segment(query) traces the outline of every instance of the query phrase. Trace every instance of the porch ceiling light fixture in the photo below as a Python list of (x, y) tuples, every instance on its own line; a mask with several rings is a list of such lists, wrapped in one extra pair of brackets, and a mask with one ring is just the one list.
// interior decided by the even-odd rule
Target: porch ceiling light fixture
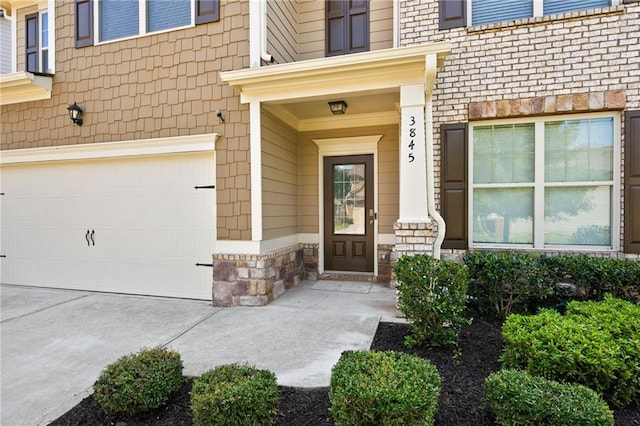
[(330, 107), (331, 113), (335, 115), (341, 114), (345, 114), (347, 106), (346, 102), (342, 100), (338, 101), (334, 101), (328, 103)]
[(68, 109), (70, 118), (74, 124), (76, 124), (81, 127), (83, 123), (83, 119), (81, 117), (82, 113), (83, 115), (83, 110), (78, 106), (76, 102), (75, 102), (67, 108)]

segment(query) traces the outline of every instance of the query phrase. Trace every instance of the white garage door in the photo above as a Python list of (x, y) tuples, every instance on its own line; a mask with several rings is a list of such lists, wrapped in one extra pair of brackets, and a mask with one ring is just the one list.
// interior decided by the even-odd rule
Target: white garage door
[(23, 164), (3, 164), (1, 171), (2, 204), (1, 217), (2, 283), (149, 295), (204, 299), (211, 300), (212, 268), (196, 267), (195, 263), (211, 263), (212, 248), (215, 240), (215, 189), (194, 189), (215, 183), (215, 164), (213, 151), (204, 152), (154, 155)]

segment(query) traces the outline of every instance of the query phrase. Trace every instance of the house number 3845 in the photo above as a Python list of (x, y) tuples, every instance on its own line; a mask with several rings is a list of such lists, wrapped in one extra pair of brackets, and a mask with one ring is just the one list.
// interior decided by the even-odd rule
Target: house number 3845
[(415, 159), (413, 152), (412, 152), (415, 146), (414, 139), (416, 136), (416, 128), (411, 126), (415, 126), (416, 123), (415, 116), (410, 116), (409, 129), (409, 133), (410, 141), (408, 145), (410, 151), (408, 155), (409, 161), (409, 163), (412, 163)]

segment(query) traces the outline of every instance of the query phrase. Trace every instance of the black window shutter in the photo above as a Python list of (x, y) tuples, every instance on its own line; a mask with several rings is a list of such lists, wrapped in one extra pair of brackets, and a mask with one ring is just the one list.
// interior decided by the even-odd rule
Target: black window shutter
[(326, 28), (325, 33), (326, 43), (326, 56), (334, 56), (351, 53), (363, 52), (369, 50), (369, 0), (353, 0), (349, 1), (339, 0), (327, 0), (325, 3)]
[(25, 71), (30, 72), (38, 72), (38, 36), (39, 32), (38, 25), (38, 13), (30, 14), (25, 16)]
[(347, 49), (347, 53), (354, 53), (368, 51), (369, 49), (369, 0), (363, 0), (357, 1), (353, 0), (346, 3), (350, 6), (348, 12), (347, 28), (349, 37)]
[(456, 124), (442, 124), (441, 129), (441, 143), (442, 167), (441, 174), (442, 178), (441, 199), (441, 210), (446, 226), (445, 238), (442, 247), (449, 249), (466, 249), (468, 245), (468, 160), (467, 123), (458, 123)]
[(92, 0), (75, 0), (74, 8), (75, 40), (75, 47), (79, 48), (93, 45), (94, 41), (93, 32), (93, 7)]
[(624, 169), (624, 252), (629, 253), (640, 253), (640, 110), (627, 111), (625, 115), (625, 147), (624, 152), (625, 156)]
[(195, 24), (201, 24), (219, 21), (220, 17), (220, 4), (219, 0), (196, 0), (195, 3), (196, 10), (195, 17)]
[(466, 15), (467, 7), (466, 0), (439, 0), (439, 30), (463, 27), (466, 25)]
[(340, 0), (329, 0), (325, 2), (326, 26), (325, 36), (326, 38), (326, 56), (332, 56), (341, 55), (347, 53), (345, 45), (347, 36), (346, 29), (346, 15), (345, 11), (347, 2)]

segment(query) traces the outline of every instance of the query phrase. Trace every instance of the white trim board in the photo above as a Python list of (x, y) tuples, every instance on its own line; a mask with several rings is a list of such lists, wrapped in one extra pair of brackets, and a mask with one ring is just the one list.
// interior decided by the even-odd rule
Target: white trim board
[(209, 134), (176, 137), (100, 143), (31, 148), (0, 151), (0, 164), (9, 164), (50, 161), (60, 161), (137, 156), (177, 153), (215, 151), (215, 143), (219, 136), (218, 132)]

